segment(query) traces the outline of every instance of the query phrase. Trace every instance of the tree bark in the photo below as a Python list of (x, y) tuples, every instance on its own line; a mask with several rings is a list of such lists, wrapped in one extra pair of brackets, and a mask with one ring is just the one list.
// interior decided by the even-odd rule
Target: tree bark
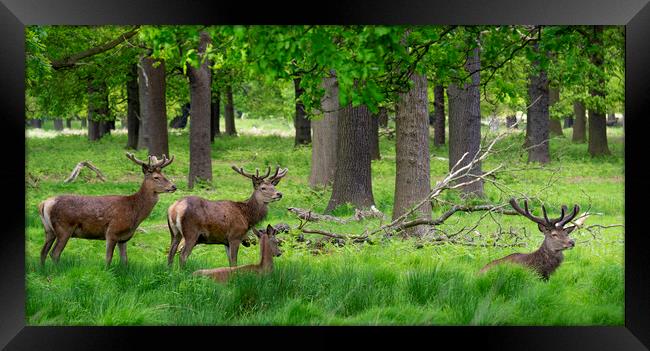
[(226, 103), (224, 112), (225, 122), (226, 134), (232, 136), (236, 135), (235, 120), (233, 98), (232, 89), (232, 85), (226, 85)]
[[(549, 113), (549, 130), (551, 136), (564, 136), (562, 127), (560, 119), (550, 117), (550, 111)], [(559, 88), (549, 87), (549, 108), (559, 101), (560, 96), (560, 92)]]
[(379, 127), (386, 128), (388, 127), (388, 112), (386, 108), (385, 107), (381, 107), (379, 112), (378, 119)]
[(71, 129), (72, 127), (72, 120), (73, 119), (70, 118), (66, 119), (65, 124), (67, 129)]
[(575, 116), (573, 126), (573, 132), (572, 141), (579, 143), (585, 143), (587, 139), (586, 136), (586, 111), (584, 103), (580, 101), (574, 101), (574, 114)]
[(42, 128), (42, 120), (40, 119), (31, 119), (30, 122), (30, 126), (34, 128)]
[(304, 105), (300, 99), (301, 95), (304, 93), (304, 89), (300, 87), (301, 78), (294, 78), (295, 97), (295, 101), (296, 111), (294, 120), (295, 134), (294, 146), (305, 145), (312, 143), (311, 132), (311, 121), (307, 118), (305, 110)]
[[(608, 147), (606, 128), (606, 119), (604, 111), (600, 111), (594, 107), (590, 107), (588, 114), (589, 123), (588, 146), (588, 150), (591, 156), (609, 155), (610, 151)], [(595, 76), (591, 87), (590, 88), (590, 95), (594, 97), (599, 97), (604, 99), (605, 95), (605, 79), (601, 76)], [(603, 50), (595, 50), (590, 57), (592, 63), (598, 70), (604, 70), (603, 63), (604, 63)], [(593, 44), (597, 47), (601, 47), (603, 40), (603, 26), (597, 25), (593, 27)]]
[[(190, 85), (191, 106), (190, 115), (190, 162), (188, 180), (188, 187), (192, 189), (196, 180), (212, 181), (211, 152), (211, 144), (210, 140), (211, 130), (210, 126), (211, 122), (211, 74), (208, 65), (208, 60), (204, 60), (200, 67), (196, 68), (188, 64), (187, 69)], [(198, 52), (200, 57), (205, 56), (205, 51), (211, 40), (207, 32), (201, 31)]]
[(370, 152), (371, 160), (380, 160), (381, 158), (379, 146), (379, 116), (374, 114), (371, 118), (371, 126), (368, 131), (369, 135), (369, 140)]
[(140, 122), (139, 119), (140, 108), (138, 86), (138, 69), (136, 64), (133, 64), (130, 68), (128, 75), (127, 86), (127, 148), (132, 149), (137, 149), (138, 145), (138, 138)]
[(86, 128), (87, 124), (87, 119), (85, 118), (80, 118), (81, 127), (82, 129)]
[[(411, 74), (411, 80), (415, 83), (410, 91), (400, 95), (396, 113), (396, 171), (393, 216), (393, 221), (428, 196), (430, 189), (429, 135), (427, 83), (425, 75)], [(431, 219), (431, 202), (426, 202), (416, 213), (416, 219)], [(404, 230), (404, 236), (421, 236), (427, 233), (427, 226), (417, 226)]]
[(572, 116), (568, 116), (564, 117), (564, 123), (563, 128), (571, 128), (573, 125), (574, 121)]
[(359, 209), (368, 208), (374, 204), (371, 181), (371, 163), (368, 131), (371, 127), (371, 114), (365, 105), (354, 107), (350, 104), (339, 111), (337, 129), (338, 134), (337, 141), (336, 168), (334, 178), (332, 195), (325, 212), (330, 212), (340, 205), (350, 203)]
[(507, 128), (512, 128), (517, 129), (517, 119), (515, 115), (511, 115), (506, 117), (506, 124)]
[(105, 128), (101, 125), (105, 125), (109, 110), (108, 107), (108, 90), (105, 82), (100, 82), (90, 81), (88, 87), (88, 139), (91, 141), (99, 140), (105, 133)]
[[(550, 162), (549, 145), (548, 141), (549, 137), (549, 85), (546, 72), (539, 68), (539, 60), (532, 63), (534, 72), (529, 76), (529, 97), (527, 115), (527, 136), (528, 162), (533, 162), (546, 163)], [(536, 42), (534, 46), (535, 51), (539, 50)]]
[(434, 88), (434, 146), (443, 146), (445, 143), (445, 122), (444, 99), (444, 87), (441, 85), (436, 85)]
[[(138, 141), (138, 148), (144, 147), (148, 147), (148, 154), (161, 158), (163, 154), (169, 156), (167, 124), (166, 105), (165, 62), (162, 60), (155, 60), (150, 57), (143, 57), (141, 60), (141, 68), (139, 72), (140, 102), (140, 115), (142, 124), (140, 125), (139, 134), (144, 136)], [(157, 64), (156, 68), (153, 64)], [(142, 139), (143, 143), (139, 143)]]
[[(467, 165), (480, 152), (481, 132), (480, 95), (480, 64), (479, 49), (475, 48), (472, 55), (468, 57), (465, 69), (467, 73), (473, 72), (470, 83), (465, 83), (462, 88), (458, 86), (458, 81), (448, 85), (447, 92), (449, 103), (449, 170), (456, 165), (465, 153), (468, 153), (457, 168)], [(465, 195), (478, 196), (483, 196), (483, 181), (480, 180), (460, 188)], [(469, 170), (468, 175), (459, 179), (456, 183), (461, 183), (474, 180), (476, 175), (482, 174), (481, 164), (477, 163), (473, 168)]]
[(210, 129), (210, 142), (214, 142), (215, 137), (220, 134), (220, 108), (221, 110), (220, 101), (220, 91), (214, 91), (212, 98), (211, 107), (210, 112), (211, 110)]
[(63, 130), (63, 120), (59, 118), (60, 119), (54, 119), (53, 122), (54, 130), (59, 131)]
[(311, 124), (313, 131), (311, 163), (311, 168), (309, 181), (310, 187), (317, 187), (330, 185), (333, 181), (336, 168), (337, 136), (337, 127), (339, 112), (338, 83), (336, 77), (329, 77), (323, 79), (322, 85), (325, 90), (325, 95), (321, 101), (322, 113), (322, 118), (313, 120)]

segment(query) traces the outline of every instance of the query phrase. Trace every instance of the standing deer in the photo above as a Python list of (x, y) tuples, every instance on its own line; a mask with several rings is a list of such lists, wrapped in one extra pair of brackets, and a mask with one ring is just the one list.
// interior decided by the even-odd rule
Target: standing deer
[[(549, 276), (559, 267), (563, 260), (563, 250), (575, 247), (575, 241), (569, 238), (569, 234), (577, 227), (575, 225), (564, 228), (577, 214), (579, 210), (579, 205), (574, 205), (573, 212), (565, 217), (567, 206), (563, 205), (561, 211), (561, 216), (556, 219), (549, 219), (544, 205), (542, 208), (544, 218), (535, 217), (529, 211), (527, 201), (524, 201), (525, 210), (521, 209), (514, 198), (509, 202), (517, 212), (538, 224), (538, 229), (544, 234), (545, 238), (539, 249), (531, 253), (515, 253), (491, 262), (481, 269), (479, 273), (483, 273), (496, 265), (507, 262), (510, 262), (523, 265), (533, 269), (541, 276), (543, 280), (548, 280)], [(580, 226), (587, 216), (582, 216), (577, 222), (577, 226)]]
[(260, 273), (268, 273), (272, 271), (273, 267), (273, 257), (277, 257), (281, 255), (281, 252), (278, 246), (279, 242), (276, 236), (277, 232), (275, 228), (269, 224), (267, 227), (265, 232), (261, 233), (254, 228), (252, 228), (253, 233), (259, 238), (260, 248), (260, 263), (242, 266), (232, 267), (225, 267), (213, 269), (208, 269), (195, 271), (193, 274), (207, 276), (218, 282), (225, 282), (230, 278), (233, 273), (237, 272), (246, 271)]
[(158, 200), (158, 193), (170, 193), (176, 191), (176, 186), (162, 174), (162, 169), (172, 163), (174, 158), (168, 159), (164, 154), (162, 160), (158, 160), (155, 156), (149, 156), (148, 163), (136, 159), (133, 154), (127, 153), (127, 158), (141, 166), (144, 174), (144, 180), (138, 192), (127, 196), (111, 195), (103, 196), (62, 195), (49, 198), (39, 204), (39, 212), (45, 231), (45, 243), (41, 251), (41, 266), (45, 261), (46, 257), (56, 238), (56, 244), (50, 255), (54, 262), (58, 262), (59, 258), (69, 239), (74, 238), (106, 240), (106, 264), (110, 265), (116, 243), (119, 248), (122, 263), (127, 264), (126, 242), (132, 238), (137, 227), (151, 212)]
[(180, 265), (184, 266), (189, 255), (196, 244), (220, 244), (225, 245), (226, 253), (231, 267), (236, 266), (238, 250), (249, 229), (264, 219), (268, 211), (268, 203), (281, 200), (282, 194), (274, 188), (289, 170), (278, 167), (273, 175), (269, 177), (271, 170), (270, 166), (265, 175), (260, 176), (257, 169), (255, 175), (247, 173), (241, 168), (231, 166), (234, 171), (252, 180), (254, 191), (248, 200), (243, 202), (237, 202), (225, 200), (213, 201), (194, 196), (185, 197), (173, 203), (168, 210), (168, 224), (171, 235), (171, 245), (168, 257), (168, 264), (172, 265), (180, 241), (184, 238), (184, 245), (179, 258)]

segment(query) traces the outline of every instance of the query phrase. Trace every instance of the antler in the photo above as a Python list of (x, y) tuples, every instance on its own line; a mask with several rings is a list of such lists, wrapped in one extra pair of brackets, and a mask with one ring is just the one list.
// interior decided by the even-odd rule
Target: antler
[(277, 167), (274, 175), (269, 178), (269, 180), (272, 184), (276, 185), (287, 173), (288, 172), (288, 168), (285, 168), (283, 169), (279, 167)]
[(511, 198), (509, 202), (513, 208), (519, 213), (524, 216), (537, 223), (544, 226), (549, 226), (550, 222), (547, 217), (545, 208), (542, 206), (543, 213), (545, 218), (543, 219), (532, 215), (529, 210), (527, 200), (524, 200), (524, 204), (525, 210), (522, 210), (515, 199)]
[(148, 164), (143, 161), (138, 159), (131, 153), (127, 152), (126, 155), (126, 157), (133, 161), (135, 163), (139, 165), (149, 167), (149, 164)]
[(241, 166), (239, 168), (234, 165), (232, 165), (231, 168), (236, 172), (243, 176), (244, 176), (253, 180), (255, 180), (256, 176), (250, 173), (246, 173)]
[(161, 169), (167, 166), (173, 162), (174, 158), (174, 156), (173, 155), (169, 160), (165, 154), (163, 154), (163, 159), (159, 161), (155, 156), (150, 156), (150, 167), (157, 168), (161, 168)]
[[(576, 204), (575, 203), (573, 210), (573, 211), (569, 216), (565, 218), (561, 218), (555, 225), (556, 225), (556, 227), (562, 228), (565, 224), (569, 222), (576, 216), (579, 211), (579, 206)], [(563, 214), (564, 216), (564, 212), (563, 210)], [(567, 206), (562, 206), (565, 207)]]

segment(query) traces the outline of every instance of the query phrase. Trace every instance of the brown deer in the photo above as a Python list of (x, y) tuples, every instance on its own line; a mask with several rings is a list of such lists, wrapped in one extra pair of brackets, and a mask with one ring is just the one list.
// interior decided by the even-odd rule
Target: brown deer
[(246, 237), (247, 231), (266, 217), (268, 210), (268, 203), (281, 200), (282, 194), (274, 188), (289, 170), (278, 167), (273, 175), (269, 177), (271, 170), (270, 166), (265, 175), (260, 176), (257, 169), (255, 175), (247, 173), (241, 168), (231, 166), (234, 171), (252, 180), (254, 190), (248, 201), (238, 202), (225, 200), (213, 201), (194, 196), (185, 197), (173, 203), (168, 210), (168, 224), (171, 235), (171, 245), (168, 257), (168, 264), (172, 265), (180, 241), (184, 238), (184, 245), (179, 258), (180, 265), (184, 266), (189, 255), (196, 244), (224, 244), (231, 268), (236, 265), (239, 246)]
[(502, 263), (510, 262), (526, 266), (533, 269), (541, 276), (543, 280), (548, 280), (549, 276), (558, 268), (564, 259), (563, 250), (575, 247), (575, 241), (569, 238), (569, 234), (587, 218), (582, 215), (578, 224), (564, 228), (564, 226), (572, 220), (577, 214), (579, 210), (579, 206), (575, 204), (571, 214), (564, 216), (568, 206), (563, 205), (561, 209), (561, 216), (556, 219), (549, 219), (544, 205), (542, 208), (544, 218), (535, 217), (529, 211), (527, 201), (524, 201), (525, 210), (521, 209), (514, 198), (509, 202), (517, 212), (538, 224), (538, 229), (544, 234), (545, 238), (539, 249), (531, 253), (515, 253), (491, 262), (481, 269), (479, 273), (483, 273), (495, 266)]
[(135, 163), (142, 166), (144, 180), (138, 192), (127, 196), (111, 195), (103, 196), (62, 195), (49, 198), (39, 204), (39, 213), (45, 229), (45, 243), (41, 251), (42, 266), (56, 238), (56, 245), (50, 254), (53, 261), (58, 262), (62, 251), (70, 238), (106, 240), (106, 264), (110, 265), (116, 243), (119, 248), (122, 263), (127, 264), (126, 242), (132, 238), (137, 227), (151, 212), (158, 200), (158, 193), (170, 193), (176, 191), (176, 186), (162, 174), (162, 169), (172, 163), (174, 158), (168, 159), (164, 154), (162, 160), (158, 160), (155, 156), (149, 156), (148, 163), (136, 159), (133, 154), (127, 153), (126, 156)]
[(207, 276), (216, 281), (221, 282), (225, 282), (231, 277), (233, 273), (244, 271), (260, 273), (268, 273), (272, 271), (273, 267), (273, 257), (277, 257), (281, 255), (281, 252), (279, 248), (279, 242), (276, 236), (277, 232), (275, 228), (269, 224), (267, 227), (265, 232), (261, 233), (254, 228), (252, 228), (253, 233), (259, 238), (260, 252), (260, 262), (261, 263), (234, 267), (226, 267), (211, 269), (197, 270), (192, 274)]

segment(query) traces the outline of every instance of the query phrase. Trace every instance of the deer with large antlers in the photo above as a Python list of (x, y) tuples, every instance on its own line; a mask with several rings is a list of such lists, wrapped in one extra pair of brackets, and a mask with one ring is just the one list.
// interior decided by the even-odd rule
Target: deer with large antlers
[(234, 267), (224, 267), (212, 269), (205, 269), (196, 271), (192, 274), (206, 276), (218, 282), (225, 282), (235, 273), (245, 271), (260, 273), (270, 273), (273, 268), (273, 257), (277, 257), (281, 255), (281, 251), (279, 248), (279, 241), (276, 237), (277, 231), (274, 227), (269, 224), (265, 231), (261, 232), (252, 227), (253, 233), (260, 239), (260, 263)]
[(515, 199), (511, 199), (510, 204), (517, 212), (538, 224), (538, 229), (544, 234), (545, 238), (539, 249), (531, 253), (515, 253), (491, 262), (481, 269), (479, 273), (483, 273), (495, 266), (499, 264), (510, 262), (526, 266), (533, 269), (541, 276), (543, 280), (548, 280), (550, 275), (559, 267), (564, 258), (563, 251), (575, 247), (575, 241), (568, 236), (577, 227), (582, 225), (587, 216), (585, 215), (576, 220), (575, 225), (564, 227), (575, 218), (579, 210), (577, 203), (570, 214), (566, 215), (567, 206), (563, 205), (561, 209), (561, 214), (559, 218), (553, 219), (548, 218), (546, 210), (542, 205), (543, 218), (537, 217), (531, 214), (529, 210), (527, 201), (524, 201), (524, 210), (520, 207)]
[(265, 218), (268, 211), (268, 204), (282, 199), (282, 194), (274, 188), (287, 173), (288, 169), (277, 168), (274, 174), (270, 176), (271, 168), (269, 167), (265, 175), (260, 176), (258, 169), (255, 174), (247, 173), (241, 168), (231, 166), (234, 171), (252, 180), (254, 191), (248, 200), (241, 202), (225, 200), (213, 201), (194, 196), (185, 197), (173, 203), (168, 210), (168, 224), (171, 236), (171, 245), (168, 257), (168, 264), (172, 265), (178, 246), (183, 238), (184, 245), (179, 258), (180, 265), (184, 266), (188, 257), (196, 244), (221, 244), (225, 246), (227, 256), (231, 267), (236, 266), (239, 246), (246, 237), (248, 230)]
[(127, 196), (111, 195), (103, 196), (62, 195), (49, 198), (39, 204), (39, 214), (45, 229), (45, 243), (41, 251), (41, 264), (43, 264), (55, 240), (56, 244), (50, 254), (53, 261), (58, 262), (62, 251), (70, 238), (76, 238), (102, 240), (106, 240), (106, 265), (110, 264), (112, 259), (115, 246), (119, 247), (121, 263), (127, 264), (126, 242), (132, 238), (136, 229), (143, 220), (148, 217), (158, 200), (158, 193), (170, 193), (176, 191), (176, 186), (162, 174), (162, 169), (172, 163), (174, 158), (168, 159), (164, 154), (162, 160), (158, 160), (155, 156), (150, 156), (147, 163), (136, 158), (133, 154), (127, 153), (127, 158), (141, 166), (144, 174), (144, 180), (138, 192)]

